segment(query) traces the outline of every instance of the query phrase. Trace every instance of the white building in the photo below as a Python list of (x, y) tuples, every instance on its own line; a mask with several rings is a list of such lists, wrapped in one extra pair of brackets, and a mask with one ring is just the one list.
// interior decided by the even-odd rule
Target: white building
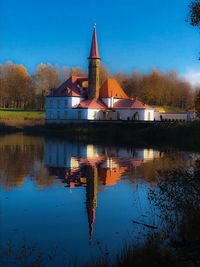
[(96, 33), (96, 29), (94, 26), (91, 49), (89, 59), (89, 71), (88, 77), (84, 77), (72, 76), (57, 88), (52, 90), (50, 95), (46, 97), (46, 122), (49, 123), (85, 122), (89, 121), (122, 120), (129, 120), (152, 121), (154, 120), (154, 109), (138, 100), (139, 99), (130, 99), (125, 93), (115, 79), (109, 79), (104, 82), (102, 86), (99, 85), (100, 61), (98, 50), (97, 38)]

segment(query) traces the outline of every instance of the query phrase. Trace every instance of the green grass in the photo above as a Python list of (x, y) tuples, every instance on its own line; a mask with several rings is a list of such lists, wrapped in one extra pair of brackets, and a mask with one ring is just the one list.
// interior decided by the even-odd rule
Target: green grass
[(45, 115), (44, 111), (36, 111), (30, 110), (26, 111), (22, 110), (6, 109), (0, 109), (0, 123), (2, 123), (9, 126), (16, 126), (20, 127), (25, 126), (39, 125), (44, 124), (44, 121)]

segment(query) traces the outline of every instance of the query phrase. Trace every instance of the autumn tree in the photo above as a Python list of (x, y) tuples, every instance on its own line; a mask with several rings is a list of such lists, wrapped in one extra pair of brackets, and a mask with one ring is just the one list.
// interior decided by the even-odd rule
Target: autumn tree
[(54, 67), (50, 64), (39, 64), (36, 71), (32, 76), (32, 78), (34, 85), (36, 95), (38, 100), (38, 104), (37, 109), (44, 109), (45, 107), (45, 97), (49, 94), (51, 89), (57, 87), (60, 82), (59, 71), (59, 69), (55, 67)]
[(189, 83), (183, 80), (178, 77), (175, 71), (168, 73), (163, 73), (158, 71), (154, 69), (151, 73), (143, 75), (137, 72), (134, 72), (128, 75), (123, 73), (117, 73), (114, 77), (121, 85), (125, 91), (128, 96), (133, 98), (137, 97), (146, 103), (152, 105), (165, 106), (178, 107), (184, 110), (191, 108), (194, 106), (193, 98), (193, 94), (191, 86)]
[(82, 68), (78, 67), (72, 67), (74, 68), (70, 68), (69, 71), (69, 76), (73, 76), (72, 75), (83, 77), (87, 75), (86, 73)]
[(0, 101), (1, 107), (8, 108), (18, 108), (25, 109), (34, 104), (32, 102), (34, 93), (33, 88), (33, 84), (31, 78), (26, 69), (22, 64), (18, 65), (13, 64), (12, 61), (0, 66)]
[(108, 79), (110, 75), (109, 69), (106, 67), (106, 65), (101, 64), (100, 67), (100, 85), (102, 85), (104, 81)]
[(138, 72), (134, 71), (136, 72), (130, 73), (132, 74), (127, 75), (120, 73), (118, 73), (115, 77), (122, 86), (126, 93), (126, 94), (132, 98), (139, 97), (141, 96), (141, 85), (142, 75)]

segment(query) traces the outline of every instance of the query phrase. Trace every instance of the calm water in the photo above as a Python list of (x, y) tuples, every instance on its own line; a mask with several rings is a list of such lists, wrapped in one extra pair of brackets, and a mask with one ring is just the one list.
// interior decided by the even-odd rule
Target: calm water
[[(161, 151), (148, 148), (102, 146), (69, 142), (65, 140), (53, 139), (46, 139), (39, 137), (31, 137), (20, 135), (0, 136), (0, 245), (2, 250), (9, 240), (15, 248), (21, 246), (24, 242), (35, 245), (44, 255), (56, 250), (56, 256), (61, 263), (63, 259), (82, 263), (106, 254), (111, 259), (121, 249), (124, 242), (131, 239), (135, 244), (140, 244), (145, 241), (145, 236), (152, 230), (142, 224), (154, 225), (161, 231), (165, 223), (160, 219), (158, 207), (154, 206), (149, 197), (149, 191), (157, 190), (158, 170), (167, 170), (192, 164), (196, 155), (188, 152), (167, 150)], [(137, 220), (138, 224), (132, 222)]]

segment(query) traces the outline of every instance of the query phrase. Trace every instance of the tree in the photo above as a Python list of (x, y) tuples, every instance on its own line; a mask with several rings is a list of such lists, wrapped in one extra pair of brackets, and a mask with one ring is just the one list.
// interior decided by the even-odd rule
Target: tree
[(178, 77), (175, 71), (168, 73), (163, 73), (158, 71), (154, 69), (151, 73), (146, 74), (142, 75), (142, 74), (138, 72), (134, 72), (128, 75), (123, 73), (118, 73), (114, 75), (114, 78), (120, 83), (122, 87), (125, 91), (128, 96), (133, 98), (137, 97), (146, 103), (152, 105), (177, 107), (186, 110), (194, 107), (194, 94), (192, 90), (191, 85), (187, 82), (183, 80)]
[(54, 67), (50, 64), (39, 64), (37, 67), (37, 71), (32, 76), (33, 81), (35, 89), (36, 94), (39, 101), (39, 107), (38, 105), (37, 109), (44, 109), (45, 107), (45, 97), (49, 94), (51, 89), (57, 87), (60, 82), (59, 71), (59, 69), (55, 67)]
[(108, 79), (110, 75), (109, 70), (105, 65), (101, 65), (100, 68), (100, 85), (102, 85), (104, 81)]
[(86, 75), (85, 71), (83, 71), (83, 69), (79, 67), (73, 67), (75, 68), (70, 68), (69, 76), (75, 75), (76, 76), (85, 77)]
[(14, 65), (11, 61), (6, 63), (7, 64), (1, 65), (0, 72), (0, 103), (1, 107), (8, 108), (23, 108), (21, 109), (29, 108), (32, 103), (34, 93), (31, 78), (26, 69), (22, 64), (18, 65)]
[(189, 21), (192, 26), (195, 26), (200, 27), (200, 1), (198, 0), (194, 0), (196, 1), (192, 1), (189, 6)]

